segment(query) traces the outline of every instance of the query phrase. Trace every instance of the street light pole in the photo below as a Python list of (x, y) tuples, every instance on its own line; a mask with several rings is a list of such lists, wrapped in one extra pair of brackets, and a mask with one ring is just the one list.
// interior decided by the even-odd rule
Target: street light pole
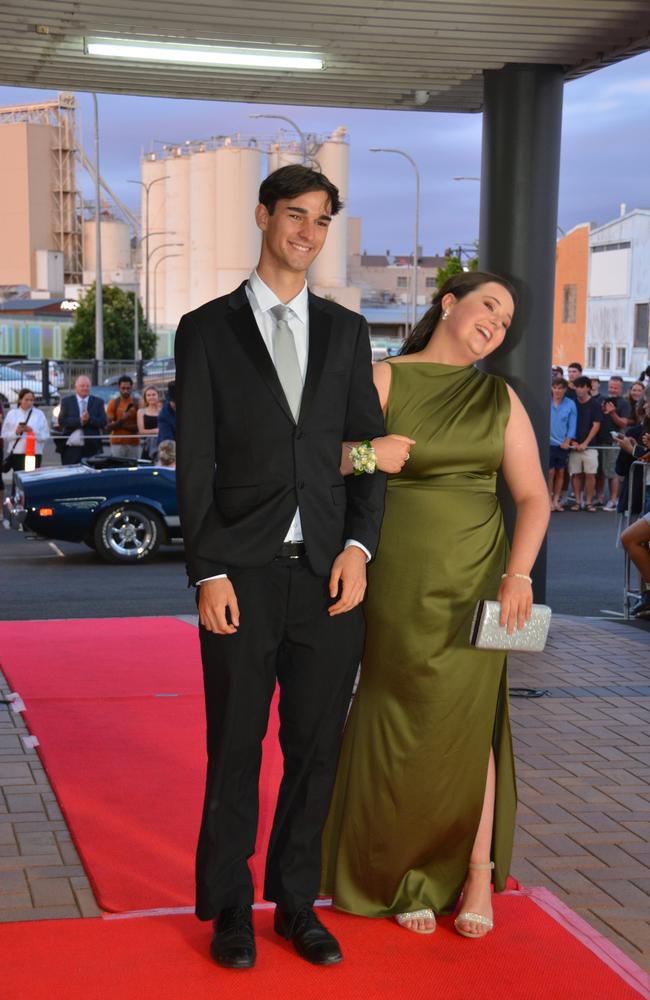
[(414, 237), (414, 245), (412, 263), (412, 281), (413, 285), (412, 290), (412, 304), (411, 331), (417, 323), (417, 290), (419, 243), (420, 187), (420, 177), (419, 170), (415, 161), (408, 153), (400, 149), (372, 147), (369, 152), (378, 153), (390, 153), (400, 155), (409, 161), (415, 172), (415, 214)]
[(149, 252), (149, 239), (151, 234), (149, 232), (149, 193), (152, 186), (157, 183), (166, 180), (168, 175), (165, 174), (151, 181), (147, 182), (140, 180), (129, 180), (128, 182), (140, 185), (145, 191), (145, 250), (146, 256), (145, 279), (145, 318), (148, 324), (149, 318), (149, 270), (148, 266)]
[[(167, 243), (161, 244), (152, 249), (148, 255), (145, 264), (148, 273), (149, 270), (150, 260), (153, 255), (161, 249), (172, 247), (181, 247), (185, 245), (184, 242), (171, 242)], [(157, 326), (157, 310), (155, 295), (154, 297), (154, 333)], [(173, 255), (166, 255), (169, 256), (182, 256), (178, 254)], [(161, 260), (166, 259), (164, 256)]]
[(283, 115), (269, 114), (250, 114), (248, 117), (252, 119), (275, 119), (282, 120), (290, 124), (300, 137), (303, 165), (307, 165), (310, 158), (308, 154), (306, 136), (295, 122), (291, 119)]
[(104, 360), (103, 311), (102, 260), (101, 255), (101, 216), (100, 193), (99, 122), (97, 95), (93, 92), (94, 114), (94, 140), (95, 162), (95, 272), (96, 276), (95, 329), (95, 356), (98, 363)]
[(179, 254), (166, 254), (158, 260), (154, 266), (154, 277), (153, 281), (154, 289), (153, 301), (154, 305), (154, 325), (153, 323), (154, 332), (157, 333), (157, 271), (160, 264), (164, 261), (170, 258), (183, 256)]

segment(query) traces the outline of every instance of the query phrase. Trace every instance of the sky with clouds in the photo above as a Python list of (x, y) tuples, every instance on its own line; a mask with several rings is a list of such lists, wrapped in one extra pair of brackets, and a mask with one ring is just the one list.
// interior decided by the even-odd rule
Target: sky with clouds
[[(345, 124), (351, 134), (349, 212), (363, 217), (362, 246), (370, 252), (409, 252), (413, 238), (414, 176), (411, 166), (400, 157), (369, 153), (370, 146), (400, 147), (418, 162), (422, 178), (421, 207), (421, 241), (425, 253), (439, 253), (452, 244), (469, 244), (478, 236), (479, 184), (474, 181), (453, 181), (455, 175), (477, 176), (480, 172), (481, 115), (471, 115), (254, 105), (99, 94), (101, 129), (101, 167), (103, 176), (130, 208), (137, 210), (139, 189), (127, 180), (139, 177), (139, 157), (155, 140), (174, 142), (236, 132), (272, 137), (276, 122), (251, 122), (250, 113), (286, 113), (304, 132), (327, 133)], [(558, 224), (566, 230), (583, 221), (605, 222), (618, 215), (621, 201), (630, 208), (650, 206), (650, 52), (568, 83), (565, 88)], [(52, 92), (0, 86), (0, 106), (37, 101), (54, 96)], [(91, 96), (78, 95), (83, 144), (92, 159), (93, 117)]]

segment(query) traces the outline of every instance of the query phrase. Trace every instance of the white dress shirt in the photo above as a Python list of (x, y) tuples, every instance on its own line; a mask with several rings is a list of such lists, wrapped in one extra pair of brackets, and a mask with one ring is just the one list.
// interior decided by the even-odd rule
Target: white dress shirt
[[(2, 427), (2, 437), (8, 447), (5, 452), (6, 456), (11, 448), (11, 454), (24, 455), (25, 451), (27, 434), (22, 434), (16, 441), (16, 428), (18, 424), (27, 420), (28, 411), (17, 405), (6, 414)], [(29, 417), (28, 427), (34, 432), (36, 454), (41, 455), (43, 451), (43, 445), (49, 436), (49, 430), (46, 417), (40, 410), (34, 407)]]
[[(289, 310), (287, 321), (294, 337), (299, 367), (304, 383), (308, 358), (309, 330), (308, 287), (306, 281), (300, 291), (291, 301), (283, 303), (254, 270), (250, 276), (245, 291), (257, 325), (271, 358), (275, 364), (273, 349), (274, 333), (276, 322), (271, 310), (278, 305), (283, 305)], [(297, 508), (284, 541), (293, 543), (302, 542), (303, 538), (299, 508)], [(362, 544), (354, 540), (348, 540), (345, 544), (345, 548), (351, 545), (361, 548), (369, 561), (371, 555)], [(228, 574), (219, 574), (197, 581), (197, 586), (211, 579), (224, 578)]]

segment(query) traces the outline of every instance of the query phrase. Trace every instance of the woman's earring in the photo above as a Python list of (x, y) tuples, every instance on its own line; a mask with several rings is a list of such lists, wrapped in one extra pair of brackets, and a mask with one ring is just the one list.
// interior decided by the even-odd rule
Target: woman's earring
[(449, 314), (447, 310), (444, 310), (442, 314), (442, 320), (446, 320), (447, 319)]

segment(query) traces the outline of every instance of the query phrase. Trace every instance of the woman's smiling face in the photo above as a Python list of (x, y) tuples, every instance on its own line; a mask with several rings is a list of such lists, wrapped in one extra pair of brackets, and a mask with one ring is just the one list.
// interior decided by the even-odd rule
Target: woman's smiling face
[(461, 299), (457, 299), (451, 292), (443, 298), (442, 304), (448, 315), (444, 322), (449, 324), (450, 331), (457, 337), (473, 360), (477, 360), (490, 354), (500, 346), (511, 323), (514, 311), (514, 303), (512, 297), (505, 287), (496, 282), (486, 282), (470, 292)]

